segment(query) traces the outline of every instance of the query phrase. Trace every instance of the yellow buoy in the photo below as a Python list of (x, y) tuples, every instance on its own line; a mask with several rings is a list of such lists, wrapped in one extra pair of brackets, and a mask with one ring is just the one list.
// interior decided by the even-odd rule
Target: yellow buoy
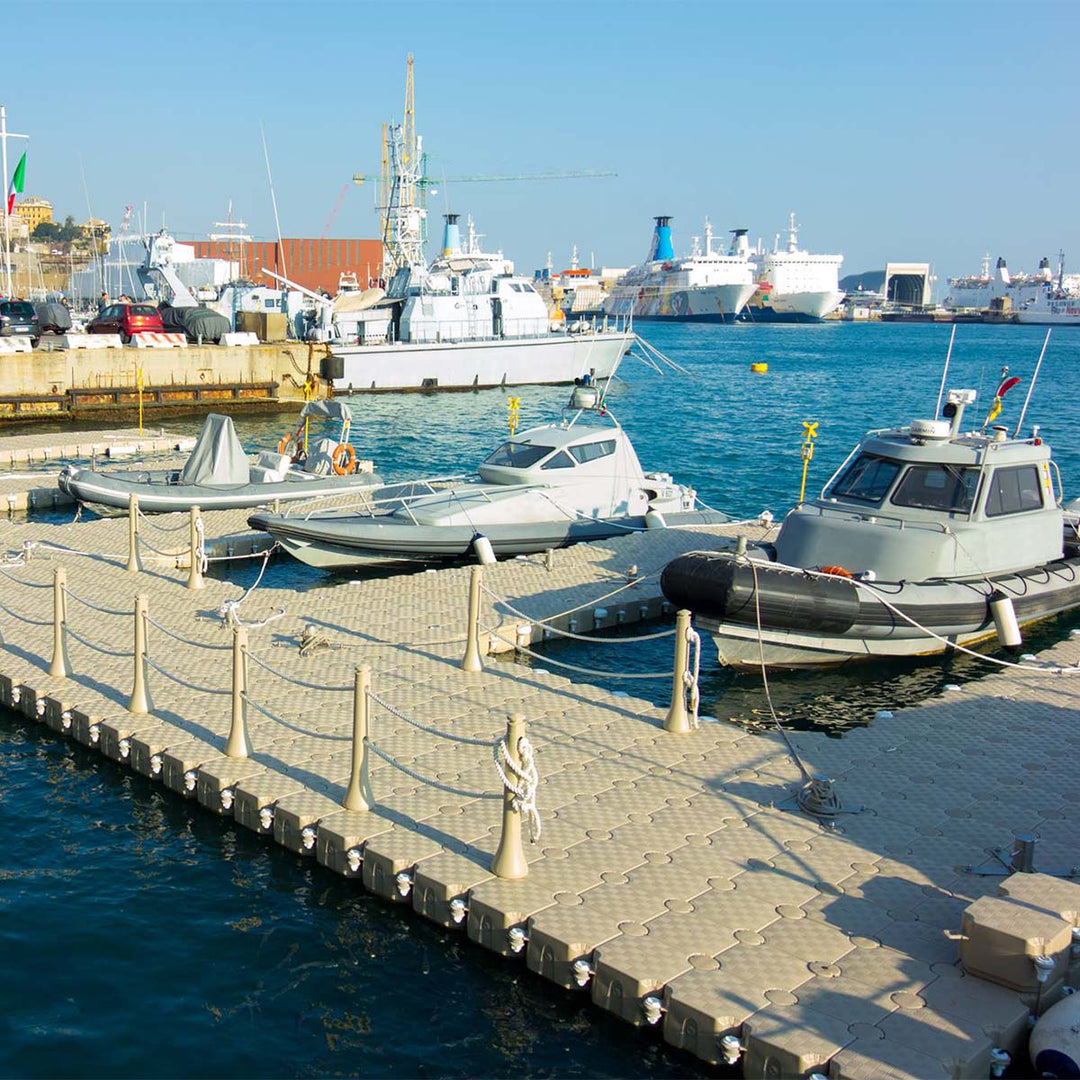
[(750, 367), (752, 372), (757, 373), (767, 373), (768, 369), (768, 364), (763, 362), (759, 362), (757, 363), (752, 363)]

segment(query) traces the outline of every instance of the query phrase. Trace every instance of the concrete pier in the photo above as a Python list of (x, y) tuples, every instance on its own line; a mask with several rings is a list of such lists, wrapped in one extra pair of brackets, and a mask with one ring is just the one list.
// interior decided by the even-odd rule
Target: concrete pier
[[(674, 555), (756, 527), (652, 531), (483, 568), (481, 672), (463, 671), (470, 567), (350, 582), (328, 577), (301, 593), (261, 586), (232, 613), (247, 625), (248, 658), (243, 699), (249, 756), (225, 753), (237, 708), (227, 604), (244, 590), (211, 578), (193, 595), (183, 571), (157, 561), (138, 574), (126, 572), (127, 521), (113, 519), (60, 526), (0, 521), (0, 551), (31, 553), (0, 566), (0, 702), (158, 781), (178, 794), (449, 928), (635, 1025), (654, 1025), (666, 1041), (712, 1063), (737, 1058), (747, 1076), (986, 1076), (996, 1047), (1022, 1058), (1028, 1013), (1048, 1006), (1079, 973), (1056, 944), (1053, 977), (1034, 994), (1030, 962), (1009, 960), (1023, 982), (1011, 988), (975, 975), (958, 962), (961, 928), (974, 941), (987, 915), (963, 913), (983, 897), (1022, 907), (1022, 891), (996, 895), (1003, 879), (969, 873), (967, 866), (998, 866), (987, 850), (1012, 848), (1017, 833), (1038, 837), (1038, 867), (1080, 864), (1075, 836), (1080, 810), (1074, 775), (1080, 676), (1007, 668), (932, 700), (833, 739), (809, 732), (790, 736), (805, 771), (835, 780), (843, 811), (826, 820), (798, 811), (803, 773), (782, 738), (712, 721), (682, 733), (663, 730), (669, 703), (611, 694), (539, 660), (526, 667), (489, 656), (492, 641), (537, 641), (549, 618), (576, 632), (660, 612), (656, 573)], [(528, 876), (506, 881), (491, 872), (503, 808), (491, 752), (511, 713), (523, 715), (535, 755), (540, 833), (534, 844), (524, 828)], [(371, 811), (343, 806), (353, 769), (354, 677), (359, 665), (371, 670), (369, 742), (384, 754), (370, 761)], [(128, 711), (140, 641), (133, 632), (138, 594), (146, 595), (146, 714)], [(48, 674), (56, 642), (55, 568), (67, 573), (63, 612), (67, 678)], [(1038, 659), (1058, 666), (1080, 662), (1080, 643), (1069, 640)], [(237, 531), (236, 515), (206, 514), (208, 540)], [(632, 641), (612, 645), (606, 670), (623, 671)], [(1053, 926), (1062, 941), (1070, 939), (1066, 904)], [(980, 972), (1006, 969), (982, 959)]]

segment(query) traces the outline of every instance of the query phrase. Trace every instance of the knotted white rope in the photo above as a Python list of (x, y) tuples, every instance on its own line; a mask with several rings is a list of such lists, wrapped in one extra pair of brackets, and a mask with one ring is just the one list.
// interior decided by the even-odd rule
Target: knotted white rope
[(531, 843), (537, 842), (541, 836), (542, 826), (536, 802), (539, 777), (535, 763), (532, 745), (526, 737), (521, 737), (517, 747), (521, 762), (520, 766), (511, 758), (505, 738), (498, 740), (494, 748), (494, 761), (505, 788), (511, 792), (513, 810), (529, 817)]

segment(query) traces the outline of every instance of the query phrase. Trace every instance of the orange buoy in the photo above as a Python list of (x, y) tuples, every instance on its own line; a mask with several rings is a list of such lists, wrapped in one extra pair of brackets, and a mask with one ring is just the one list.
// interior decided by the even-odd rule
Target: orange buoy
[(337, 475), (344, 475), (351, 474), (356, 468), (356, 453), (352, 445), (347, 443), (341, 443), (334, 449), (331, 459), (333, 470)]

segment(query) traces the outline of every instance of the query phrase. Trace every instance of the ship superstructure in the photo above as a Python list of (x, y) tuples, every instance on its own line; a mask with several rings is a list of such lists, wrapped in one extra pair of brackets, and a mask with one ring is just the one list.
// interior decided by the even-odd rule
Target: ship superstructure
[(780, 238), (777, 234), (772, 252), (757, 251), (756, 256), (756, 290), (739, 318), (749, 321), (817, 322), (839, 308), (844, 295), (838, 286), (839, 270), (844, 256), (813, 254), (799, 248), (796, 217), (793, 211), (789, 218), (787, 250), (780, 250)]
[(636, 319), (730, 322), (736, 318), (756, 288), (745, 229), (735, 229), (729, 250), (722, 254), (713, 251), (713, 232), (708, 220), (705, 226), (705, 247), (703, 252), (696, 248), (690, 255), (676, 259), (672, 243), (671, 216), (656, 216), (652, 244), (646, 261), (626, 272), (618, 281), (604, 301), (604, 313), (614, 316), (632, 316)]

